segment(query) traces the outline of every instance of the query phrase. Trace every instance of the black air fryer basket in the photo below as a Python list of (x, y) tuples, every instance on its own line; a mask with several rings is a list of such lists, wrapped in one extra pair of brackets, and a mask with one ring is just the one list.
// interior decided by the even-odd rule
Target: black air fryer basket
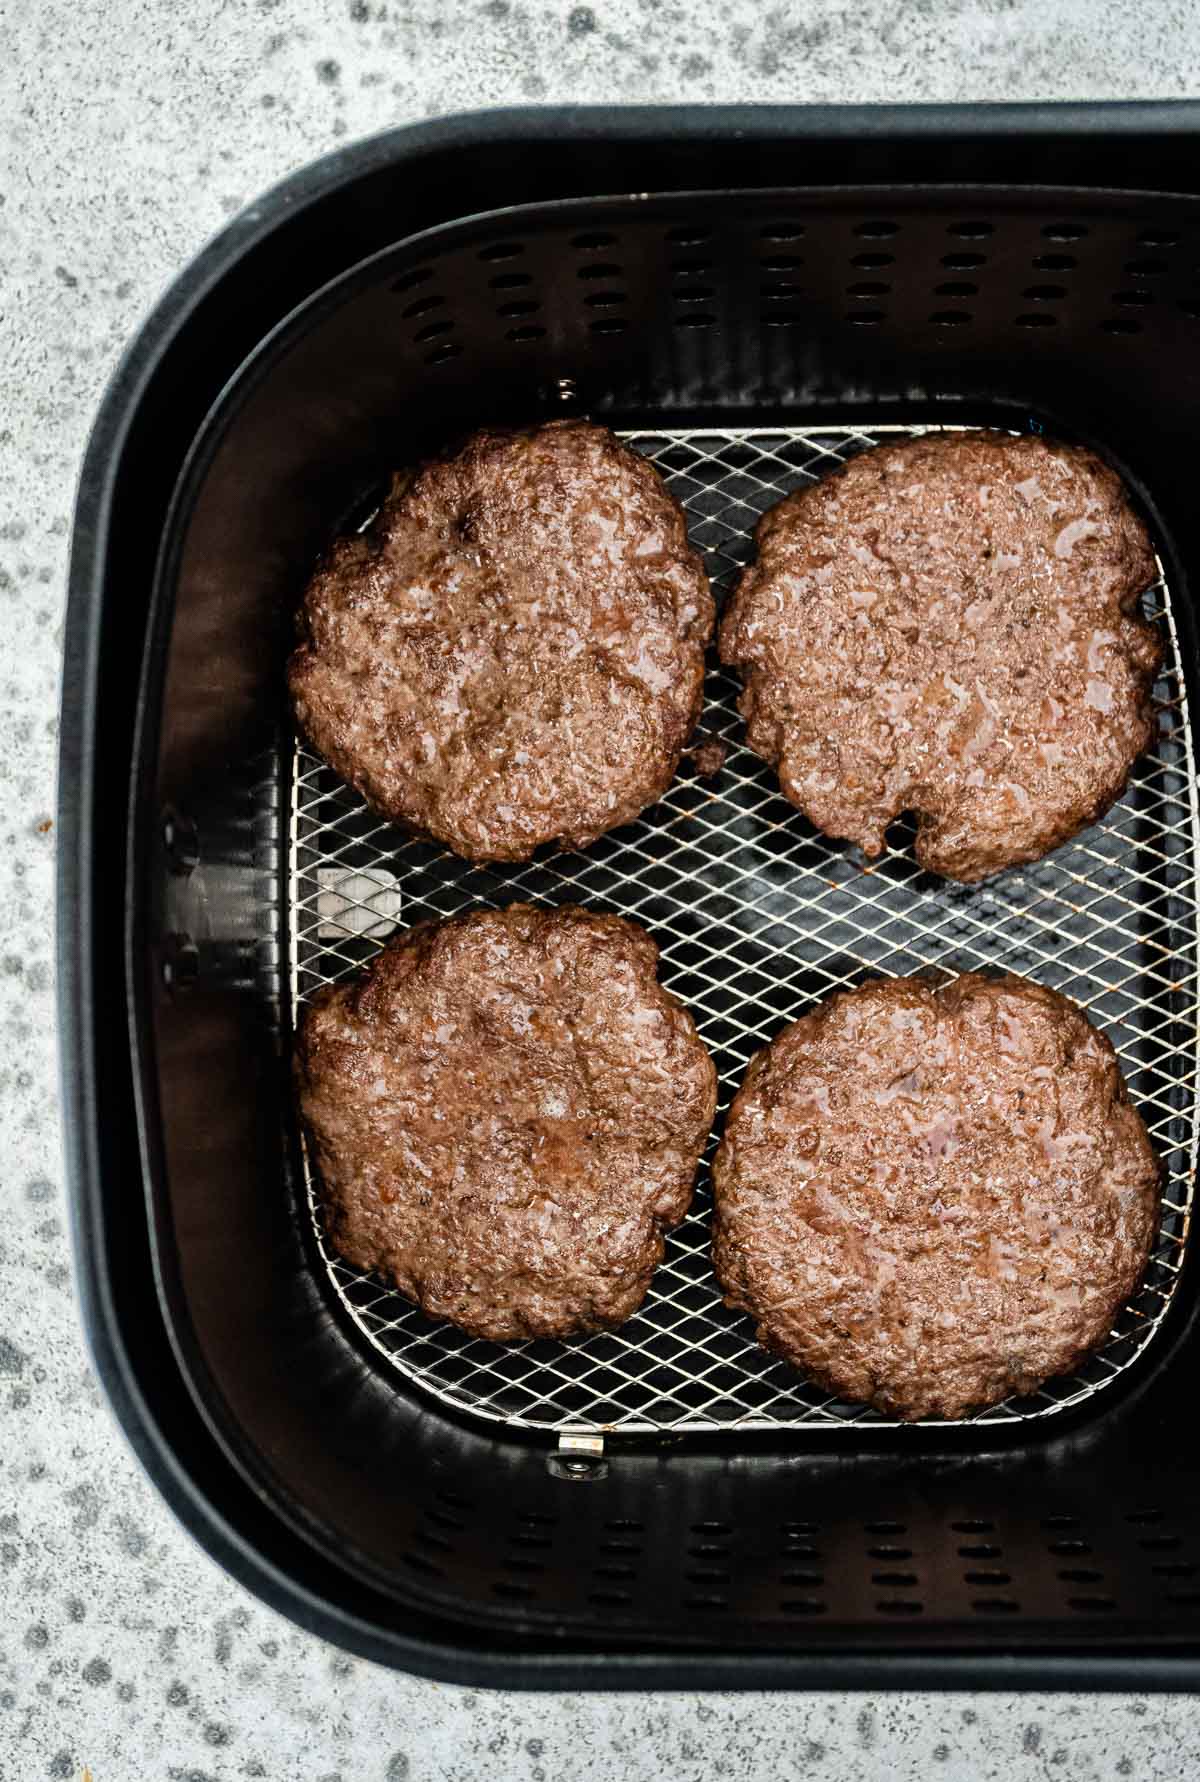
[[(1009, 109), (518, 112), (447, 121), (362, 143), (296, 176), (239, 219), (186, 272), (139, 334), (108, 393), (82, 472), (72, 564), (61, 760), (61, 1017), (78, 1272), (90, 1342), (116, 1412), (160, 1489), (205, 1545), (252, 1588), (305, 1624), (376, 1659), (449, 1678), (517, 1685), (1039, 1685), (1190, 1687), (1200, 1676), (1200, 1458), (1191, 1406), (1200, 1363), (1189, 1219), (1196, 1156), (1197, 798), (1187, 701), (1197, 695), (1192, 573), (1200, 558), (1194, 427), (1200, 410), (1200, 109), (1188, 105)], [(879, 974), (1003, 966), (1068, 992), (1110, 1033), (1165, 1165), (1163, 1221), (1144, 1287), (1081, 1373), (963, 1422), (904, 1427), (823, 1394), (756, 1349), (746, 1321), (721, 1308), (707, 1261), (707, 1177), (640, 1314), (616, 1334), (498, 1348), (437, 1325), (326, 1249), (288, 1091), (289, 1036), (307, 993), (358, 968), (397, 924), (519, 898), (613, 910), (644, 923), (719, 1062), (724, 1107), (757, 1046), (833, 989)], [(369, 518), (387, 472), (480, 424), (584, 413), (599, 417), (653, 459), (684, 504), (719, 597), (728, 592), (765, 506), (878, 439), (970, 424), (1038, 431), (1094, 446), (1125, 476), (1155, 536), (1163, 577), (1146, 598), (1167, 643), (1156, 745), (1106, 819), (1038, 865), (965, 887), (920, 874), (903, 837), (877, 867), (814, 833), (745, 748), (728, 677), (710, 673), (705, 723), (732, 746), (714, 785), (683, 772), (660, 805), (585, 852), (475, 867), (385, 826), (295, 737), (281, 678), (295, 603), (315, 557), (335, 533)]]

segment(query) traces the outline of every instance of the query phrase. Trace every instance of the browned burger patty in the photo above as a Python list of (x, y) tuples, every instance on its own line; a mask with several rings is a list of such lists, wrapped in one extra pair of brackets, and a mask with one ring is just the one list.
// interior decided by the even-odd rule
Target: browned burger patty
[(575, 850), (636, 816), (665, 793), (701, 708), (704, 655), (716, 611), (700, 559), (688, 545), (684, 515), (652, 466), (598, 425), (569, 420), (521, 432), (480, 431), (454, 454), (397, 477), (370, 532), (338, 542), (306, 590), (288, 676), (296, 714), (316, 749), (385, 816), (473, 860), (523, 860), (547, 840)]
[(994, 432), (935, 435), (862, 453), (840, 471), (778, 503), (758, 524), (758, 560), (743, 576), (721, 627), (721, 658), (742, 672), (749, 745), (778, 769), (782, 791), (821, 831), (880, 854), (889, 822), (906, 809), (919, 815), (915, 854), (924, 869), (967, 882), (1040, 857), (1104, 813), (1152, 738), (1151, 687), (1161, 659), (1155, 629), (1133, 614), (1136, 600), (1157, 574), (1151, 545), (1115, 474), (1087, 450)]
[(554, 1336), (619, 1325), (639, 1307), (663, 1252), (663, 1232), (680, 1222), (691, 1200), (696, 1169), (715, 1112), (716, 1072), (690, 1016), (656, 981), (657, 946), (632, 922), (571, 907), (549, 910), (516, 905), (417, 926), (394, 937), (357, 981), (319, 992), (300, 1025), (296, 1067), (300, 1107), (315, 1149), (331, 1240), (350, 1264), (386, 1276), (431, 1317), (449, 1320), (473, 1335), (499, 1341)]
[(1072, 1371), (1105, 1336), (1145, 1267), (1159, 1214), (1159, 1171), (1142, 1119), (1129, 1103), (1112, 1046), (1065, 997), (1015, 976), (990, 979), (969, 973), (937, 989), (918, 979), (879, 980), (834, 997), (788, 1028), (754, 1058), (732, 1107), (715, 1166), (714, 1264), (729, 1305), (756, 1318), (759, 1340), (828, 1391), (900, 1417), (958, 1416)]

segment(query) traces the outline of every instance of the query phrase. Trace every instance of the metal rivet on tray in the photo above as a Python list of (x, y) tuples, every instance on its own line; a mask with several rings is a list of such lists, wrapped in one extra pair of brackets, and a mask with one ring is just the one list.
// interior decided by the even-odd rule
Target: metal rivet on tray
[(604, 1478), (608, 1471), (608, 1463), (605, 1459), (582, 1456), (569, 1456), (551, 1455), (547, 1461), (547, 1469), (551, 1476), (566, 1482), (577, 1483), (595, 1482)]

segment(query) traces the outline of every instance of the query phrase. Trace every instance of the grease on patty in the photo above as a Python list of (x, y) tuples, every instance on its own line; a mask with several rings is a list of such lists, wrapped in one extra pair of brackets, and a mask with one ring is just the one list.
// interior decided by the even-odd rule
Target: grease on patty
[(563, 1335), (619, 1325), (638, 1309), (663, 1253), (663, 1233), (681, 1221), (691, 1201), (696, 1170), (715, 1113), (716, 1071), (687, 1011), (656, 982), (657, 946), (635, 923), (569, 906), (553, 910), (516, 905), (416, 926), (395, 936), (356, 981), (318, 992), (302, 1020), (295, 1065), (299, 1103), (315, 1152), (330, 1239), (350, 1264), (385, 1276), (432, 1318), (447, 1319), (474, 1335), (498, 1341)]
[(683, 513), (650, 463), (595, 424), (569, 420), (522, 431), (483, 430), (454, 454), (397, 477), (370, 531), (336, 543), (304, 595), (288, 679), (298, 721), (323, 757), (385, 816), (474, 860), (524, 860), (546, 841), (576, 850), (636, 816), (666, 792), (701, 710), (704, 655), (716, 611), (703, 567), (688, 541)]
[(834, 997), (781, 1033), (753, 1059), (732, 1107), (714, 1164), (714, 1264), (728, 1304), (756, 1319), (759, 1340), (828, 1391), (903, 1418), (952, 1417), (1035, 1389), (1049, 1377), (1073, 1371), (1103, 1339), (1143, 1273), (1159, 1217), (1159, 1170), (1143, 1122), (1129, 1102), (1111, 1044), (1066, 997), (1022, 979), (967, 974), (937, 989), (919, 979), (878, 980)]
[(742, 673), (749, 746), (778, 769), (782, 792), (822, 831), (880, 854), (888, 825), (904, 810), (918, 813), (916, 856), (925, 869), (966, 882), (1037, 859), (1101, 816), (1118, 796), (1153, 734), (1151, 688), (1162, 658), (1158, 636), (1133, 608), (1157, 573), (1150, 541), (1114, 473), (1090, 452), (1028, 436), (962, 431), (865, 451), (836, 473), (785, 498), (759, 522), (757, 560), (744, 574), (721, 625), (721, 656)]

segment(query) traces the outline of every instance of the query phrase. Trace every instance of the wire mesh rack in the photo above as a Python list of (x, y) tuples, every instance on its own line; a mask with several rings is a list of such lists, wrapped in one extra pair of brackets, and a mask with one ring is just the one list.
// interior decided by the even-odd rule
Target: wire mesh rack
[[(704, 729), (729, 745), (723, 772), (710, 784), (684, 770), (658, 805), (587, 850), (512, 866), (475, 866), (387, 826), (297, 738), (292, 740), (289, 833), (291, 1017), (317, 987), (359, 970), (396, 927), (485, 904), (579, 902), (641, 922), (661, 946), (661, 981), (688, 1004), (719, 1069), (721, 1118), (753, 1052), (820, 999), (871, 977), (1003, 967), (1070, 995), (1110, 1037), (1165, 1168), (1161, 1224), (1145, 1280), (1102, 1346), (1077, 1373), (978, 1413), (969, 1421), (999, 1425), (1055, 1415), (1098, 1392), (1136, 1361), (1157, 1333), (1175, 1292), (1188, 1235), (1197, 1154), (1197, 863), (1200, 835), (1192, 741), (1169, 591), (1162, 579), (1145, 597), (1165, 636), (1166, 666), (1156, 687), (1157, 739), (1109, 816), (1040, 862), (969, 887), (921, 873), (901, 824), (890, 852), (871, 866), (846, 845), (820, 837), (780, 795), (773, 771), (742, 746), (736, 681), (713, 662), (707, 678)], [(758, 1348), (750, 1321), (724, 1308), (708, 1256), (711, 1198), (708, 1171), (713, 1137), (689, 1216), (672, 1236), (643, 1308), (619, 1330), (570, 1340), (495, 1346), (428, 1320), (398, 1292), (342, 1262), (324, 1237), (317, 1186), (305, 1157), (306, 1183), (320, 1255), (348, 1316), (391, 1367), (442, 1402), (486, 1420), (566, 1434), (819, 1428), (828, 1431), (892, 1421), (873, 1410), (834, 1399)], [(871, 445), (928, 427), (653, 430), (622, 435), (657, 466), (688, 513), (692, 542), (704, 552), (719, 603), (749, 559), (756, 519), (778, 499)]]

